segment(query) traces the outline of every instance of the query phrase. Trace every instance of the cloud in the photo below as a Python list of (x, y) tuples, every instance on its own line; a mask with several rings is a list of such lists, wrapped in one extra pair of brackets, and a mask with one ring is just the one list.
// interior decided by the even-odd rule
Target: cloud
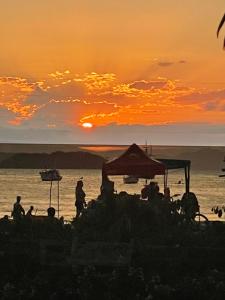
[(0, 130), (0, 142), (3, 143), (58, 143), (71, 143), (76, 142), (75, 135), (74, 137), (74, 132), (70, 129), (66, 129), (44, 128), (46, 129), (41, 128), (7, 127), (1, 127)]
[(162, 62), (158, 62), (157, 65), (161, 67), (169, 67), (175, 64), (173, 63), (175, 62), (171, 62), (167, 61), (169, 62), (163, 61)]
[(81, 84), (77, 84), (76, 82), (67, 82), (69, 83), (62, 84), (56, 87), (50, 87), (48, 90), (48, 94), (50, 99), (54, 99), (58, 100), (63, 99), (69, 98), (67, 99), (76, 98), (80, 98), (85, 96), (84, 87), (81, 86)]
[(3, 126), (11, 124), (12, 121), (15, 117), (14, 113), (10, 111), (6, 108), (0, 106), (0, 126)]
[(118, 79), (114, 73), (107, 73), (99, 74), (95, 72), (80, 74), (74, 74), (68, 70), (51, 73), (45, 80), (41, 79), (31, 82), (23, 78), (0, 77), (0, 106), (6, 111), (10, 111), (10, 118), (7, 116), (4, 123), (16, 126), (24, 126), (31, 128), (52, 128), (59, 129), (68, 126), (75, 126), (85, 121), (94, 123), (95, 127), (102, 126), (113, 123), (120, 125), (130, 125), (135, 124), (152, 125), (169, 124), (183, 122), (184, 120), (190, 122), (208, 122), (211, 120), (215, 122), (225, 122), (225, 90), (213, 90), (199, 89), (184, 85), (180, 80), (173, 80), (163, 77), (158, 77), (147, 80), (145, 78), (131, 82), (124, 82)]
[(38, 86), (37, 86), (28, 97), (24, 100), (24, 104), (27, 105), (31, 105), (40, 106), (49, 102), (50, 101), (50, 97), (49, 93), (43, 90)]
[(36, 87), (36, 83), (30, 82), (26, 79), (24, 78), (14, 77), (0, 77), (0, 106), (1, 106), (14, 113), (16, 120), (15, 124), (19, 124), (19, 119), (22, 120), (28, 118), (32, 115), (34, 109), (35, 109), (33, 105), (27, 104), (24, 103), (27, 97), (28, 97), (32, 94)]
[(129, 87), (132, 88), (146, 90), (156, 89), (160, 89), (165, 87), (167, 83), (167, 81), (163, 80), (159, 81), (161, 80), (149, 81), (142, 80), (140, 81), (136, 81), (133, 83), (129, 84)]
[(207, 91), (203, 90), (203, 91), (196, 92), (190, 93), (190, 94), (177, 97), (177, 101), (178, 100), (183, 103), (190, 104), (198, 104), (198, 105), (203, 107), (205, 109), (203, 110), (212, 111), (218, 110), (220, 111), (224, 111), (225, 99), (225, 89), (221, 89), (223, 90)]
[(115, 81), (116, 77), (116, 75), (112, 73), (107, 73), (99, 74), (95, 72), (91, 72), (93, 73), (89, 73), (83, 74), (85, 75), (81, 77), (77, 76), (78, 77), (73, 80), (80, 82), (83, 82), (88, 91), (89, 94), (93, 94), (92, 93), (96, 94), (104, 91), (110, 89)]
[(23, 122), (24, 125), (33, 127), (37, 128), (39, 127), (44, 128), (49, 127), (53, 127), (61, 128), (68, 125), (75, 126), (80, 123), (85, 116), (94, 115), (99, 119), (101, 115), (106, 115), (116, 111), (119, 109), (115, 105), (115, 103), (111, 103), (106, 101), (92, 101), (81, 99), (64, 99), (57, 100), (53, 99), (46, 104), (40, 107), (32, 117), (32, 118), (27, 120)]

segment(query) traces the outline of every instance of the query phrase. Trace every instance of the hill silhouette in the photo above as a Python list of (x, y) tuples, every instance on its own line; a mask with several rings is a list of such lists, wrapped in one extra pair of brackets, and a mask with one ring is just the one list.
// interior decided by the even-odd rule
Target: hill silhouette
[(63, 152), (57, 151), (59, 152), (54, 152), (50, 154), (46, 153), (22, 153), (10, 154), (12, 155), (6, 154), (5, 160), (3, 153), (0, 156), (1, 157), (0, 168), (10, 168), (37, 169), (48, 168), (71, 169), (98, 169), (102, 168), (102, 165), (104, 161), (103, 157), (90, 153), (81, 151), (75, 152)]
[(177, 156), (177, 159), (187, 159), (191, 160), (191, 168), (195, 170), (214, 170), (218, 172), (219, 172), (223, 165), (224, 152), (216, 149), (208, 148), (203, 148), (197, 151), (187, 153), (183, 153)]
[[(67, 144), (8, 144), (0, 144), (0, 168), (34, 168), (41, 168), (45, 167), (52, 168), (77, 168), (81, 169), (94, 168), (101, 168), (103, 161), (119, 156), (128, 148), (128, 145), (89, 145)], [(148, 153), (152, 153), (153, 157), (162, 158), (169, 158), (191, 160), (191, 170), (212, 170), (219, 173), (221, 168), (223, 167), (223, 160), (225, 153), (225, 147), (221, 146), (184, 146), (152, 145), (152, 147), (149, 146)]]

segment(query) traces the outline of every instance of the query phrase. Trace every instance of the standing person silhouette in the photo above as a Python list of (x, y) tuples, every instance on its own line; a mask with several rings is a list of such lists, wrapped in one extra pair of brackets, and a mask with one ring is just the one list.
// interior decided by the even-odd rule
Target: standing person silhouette
[(13, 206), (12, 216), (15, 221), (18, 222), (20, 221), (25, 214), (25, 212), (21, 204), (20, 205), (21, 197), (22, 196), (17, 196), (16, 201)]
[(77, 184), (75, 190), (75, 201), (76, 213), (76, 217), (74, 218), (78, 218), (82, 212), (84, 208), (85, 207), (86, 207), (85, 197), (86, 195), (84, 191), (83, 190), (83, 182), (84, 181), (80, 180), (76, 182), (78, 183)]

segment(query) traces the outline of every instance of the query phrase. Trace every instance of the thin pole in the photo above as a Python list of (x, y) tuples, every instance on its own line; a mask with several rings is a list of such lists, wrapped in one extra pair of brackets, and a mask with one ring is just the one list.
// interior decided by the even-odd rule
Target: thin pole
[[(145, 152), (147, 156), (148, 154), (147, 141), (145, 141)], [(147, 179), (145, 179), (145, 185), (147, 185)]]
[(58, 182), (58, 219), (59, 217), (59, 180)]
[(51, 180), (50, 189), (50, 198), (49, 207), (51, 207), (51, 201), (52, 187), (52, 182)]
[(186, 193), (189, 193), (190, 189), (190, 165), (186, 165), (185, 168), (185, 189)]
[(168, 175), (168, 169), (165, 170), (164, 179), (164, 191), (166, 187), (167, 187)]
[(190, 163), (188, 166), (188, 192), (190, 192)]

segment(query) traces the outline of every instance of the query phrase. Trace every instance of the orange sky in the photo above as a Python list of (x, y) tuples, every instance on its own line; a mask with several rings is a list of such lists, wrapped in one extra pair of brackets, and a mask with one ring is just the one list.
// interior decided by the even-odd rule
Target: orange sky
[[(26, 129), (67, 130), (72, 132), (74, 128), (80, 128), (81, 123), (88, 122), (94, 124), (91, 133), (104, 126), (106, 136), (108, 126), (128, 126), (166, 126), (184, 124), (223, 126), (225, 122), (225, 54), (222, 48), (224, 30), (219, 40), (216, 39), (216, 29), (224, 10), (224, 0), (211, 1), (211, 0), (168, 1), (158, 0), (149, 1), (143, 0), (106, 1), (100, 0), (66, 1), (54, 0), (29, 1), (25, 0), (14, 0), (3, 4), (0, 13), (0, 30), (1, 38), (0, 61), (0, 121), (1, 127), (8, 128), (12, 131), (21, 128)], [(85, 133), (82, 128), (76, 138), (70, 142), (79, 142), (79, 137)], [(8, 141), (6, 132), (2, 141)], [(90, 130), (87, 134), (87, 144), (90, 137)], [(41, 141), (41, 133), (37, 138), (37, 142)], [(13, 137), (17, 141), (17, 130)]]

